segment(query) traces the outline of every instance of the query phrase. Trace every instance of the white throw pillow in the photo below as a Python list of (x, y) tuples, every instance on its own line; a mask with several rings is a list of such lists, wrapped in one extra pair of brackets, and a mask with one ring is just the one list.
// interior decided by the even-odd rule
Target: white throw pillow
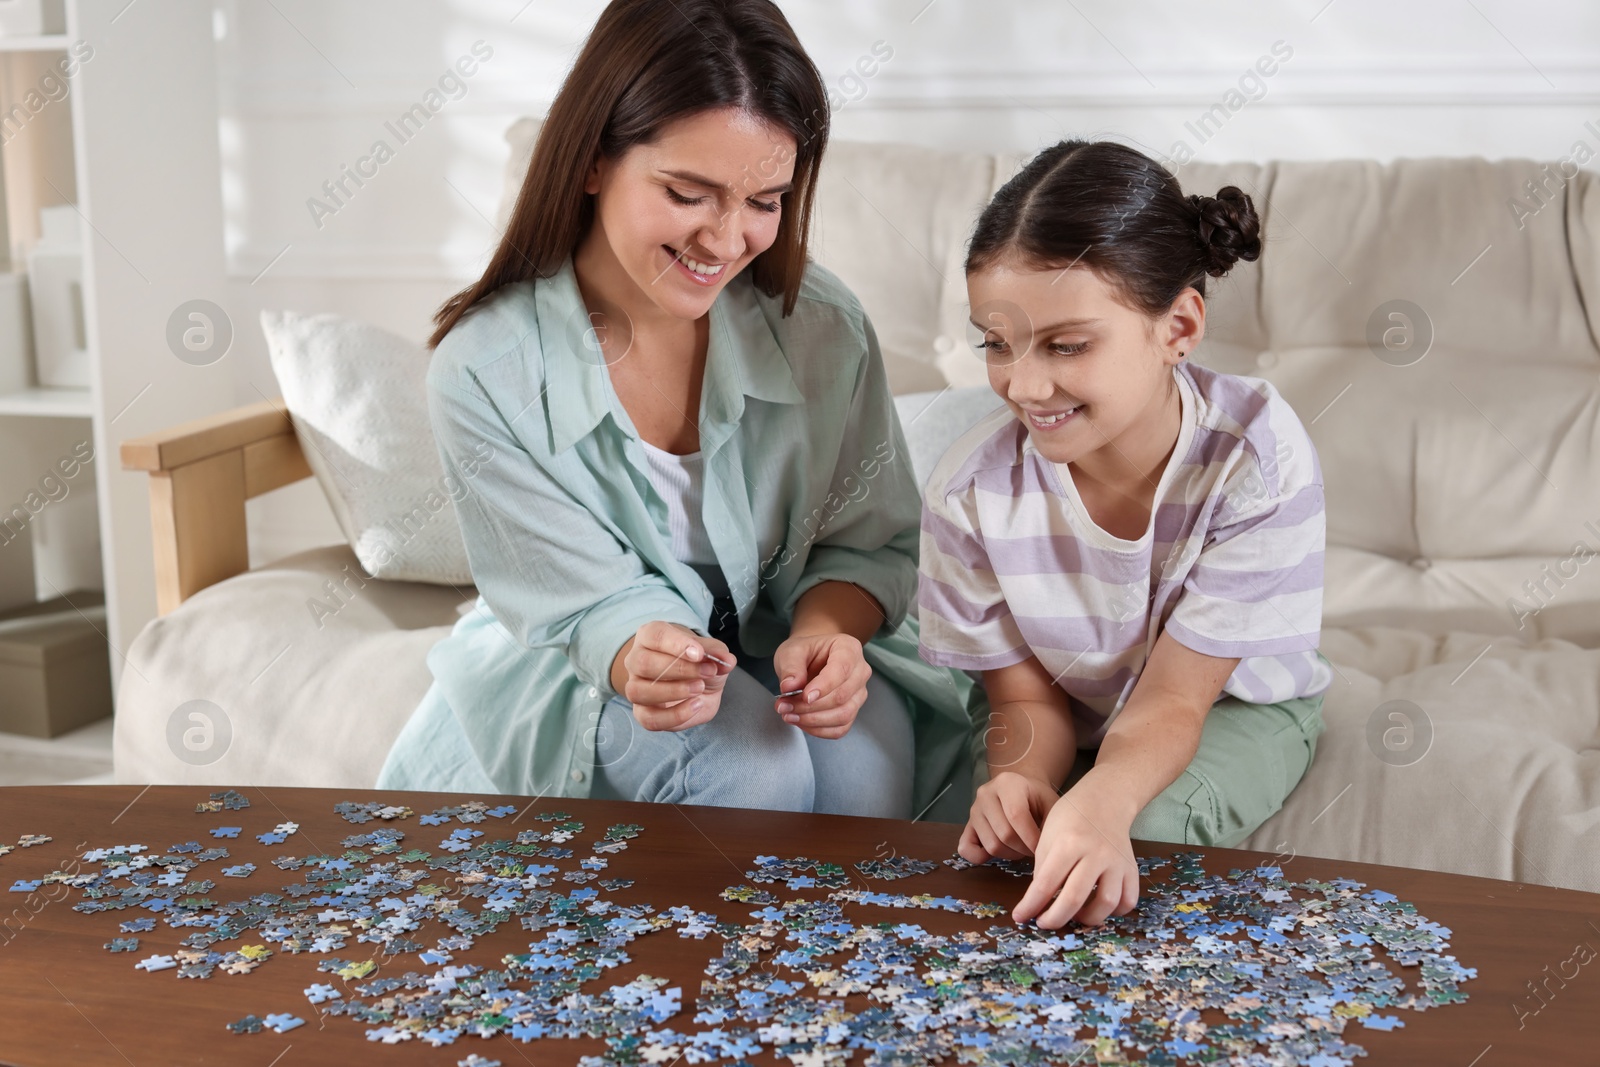
[(261, 311), (272, 366), (307, 459), (349, 543), (364, 569), (377, 578), (457, 585), (470, 584), (471, 575), (454, 502), (469, 490), (465, 478), (442, 467), (429, 418), (424, 382), (431, 354), (423, 345), (365, 323), (329, 313), (306, 315), (291, 311)]

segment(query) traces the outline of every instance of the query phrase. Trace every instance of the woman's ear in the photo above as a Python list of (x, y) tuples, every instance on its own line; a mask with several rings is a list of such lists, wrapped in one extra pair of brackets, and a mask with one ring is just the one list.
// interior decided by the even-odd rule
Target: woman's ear
[(606, 162), (603, 157), (597, 157), (585, 179), (584, 190), (587, 194), (597, 194), (600, 190), (603, 177), (602, 165)]

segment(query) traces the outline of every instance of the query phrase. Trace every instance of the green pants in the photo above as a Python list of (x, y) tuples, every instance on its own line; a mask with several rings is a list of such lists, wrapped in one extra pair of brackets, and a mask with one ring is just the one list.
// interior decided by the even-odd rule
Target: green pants
[[(1221, 697), (1207, 713), (1196, 754), (1182, 774), (1146, 806), (1131, 824), (1131, 839), (1228, 847), (1235, 846), (1279, 810), (1309, 767), (1324, 725), (1321, 713), (1323, 694), (1270, 705), (1251, 704), (1230, 696)], [(1067, 783), (1068, 789), (1094, 763), (1095, 750), (1083, 750)]]

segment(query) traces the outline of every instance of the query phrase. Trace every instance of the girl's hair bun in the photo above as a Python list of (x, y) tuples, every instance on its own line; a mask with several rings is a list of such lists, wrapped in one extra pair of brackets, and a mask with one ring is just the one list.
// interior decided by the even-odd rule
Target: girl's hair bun
[(1201, 250), (1201, 266), (1206, 274), (1219, 277), (1227, 273), (1239, 259), (1254, 261), (1259, 257), (1261, 250), (1261, 223), (1250, 196), (1237, 187), (1231, 185), (1222, 188), (1215, 196), (1192, 195), (1186, 198), (1197, 213), (1197, 236)]
[(981, 214), (969, 245), (965, 268), (969, 276), (1013, 257), (1029, 268), (1057, 271), (1083, 266), (1114, 286), (1123, 303), (1151, 317), (1166, 315), (1187, 288), (1205, 298), (1208, 276), (1222, 276), (1240, 259), (1256, 260), (1261, 252), (1264, 225), (1248, 196), (1234, 185), (1222, 188), (1216, 196), (1186, 196), (1175, 176), (1160, 163), (1136, 149), (1117, 142), (1070, 139), (1041, 151), (999, 190)]

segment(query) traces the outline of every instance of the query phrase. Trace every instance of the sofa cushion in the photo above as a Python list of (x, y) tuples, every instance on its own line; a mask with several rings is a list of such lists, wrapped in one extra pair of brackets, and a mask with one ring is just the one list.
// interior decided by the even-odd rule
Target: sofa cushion
[[(1467, 631), (1562, 637), (1593, 648), (1600, 620), (1600, 516), (1600, 376), (1557, 360), (1531, 367), (1441, 346), (1413, 366), (1393, 366), (1344, 346), (1262, 353), (1255, 367), (1202, 358), (1209, 367), (1268, 379), (1300, 414), (1319, 456), (1325, 484), (1328, 552), (1323, 621), (1336, 626), (1380, 621), (1430, 632)], [(1534, 612), (1542, 626), (1529, 631), (1525, 612)]]
[(1512, 206), (1530, 201), (1528, 186), (1546, 180), (1545, 165), (1531, 160), (1434, 159), (1301, 161), (1276, 163), (1263, 212), (1268, 239), (1261, 299), (1271, 348), (1292, 349), (1345, 345), (1365, 349), (1366, 323), (1381, 304), (1398, 298), (1424, 308), (1444, 350), (1488, 356), (1524, 368), (1557, 364), (1595, 369), (1596, 349), (1567, 226), (1567, 198), (1581, 199), (1597, 176), (1583, 170), (1569, 183), (1552, 183), (1542, 194), (1551, 202), (1532, 217), (1519, 217)]
[(1337, 669), (1324, 705), (1325, 733), (1319, 741), (1313, 764), (1281, 810), (1239, 845), (1246, 848), (1361, 861), (1600, 891), (1600, 780), (1593, 757), (1600, 748), (1600, 652), (1551, 638), (1530, 643), (1461, 632), (1436, 635), (1377, 625), (1352, 629), (1324, 628), (1321, 649)]
[[(131, 645), (119, 687), (113, 746), (116, 779), (127, 782), (264, 784), (370, 788), (396, 736), (432, 683), (425, 656), (452, 629), (460, 608), (476, 601), (474, 588), (365, 578), (350, 546), (341, 544), (305, 551), (210, 586), (146, 626)], [(174, 716), (180, 738), (196, 699), (220, 740), (222, 728), (232, 737), (213, 751), (187, 752), (172, 741)]]
[(274, 371), (309, 465), (319, 481), (337, 521), (367, 573), (385, 579), (461, 584), (472, 580), (454, 503), (469, 489), (465, 476), (443, 470), (430, 425), (424, 381), (431, 353), (423, 346), (364, 322), (329, 313), (308, 315), (290, 311), (262, 310), (261, 319)]
[[(944, 365), (957, 358), (983, 366), (966, 346), (963, 260), (971, 230), (993, 184), (994, 162), (992, 155), (897, 145), (840, 142), (829, 145), (819, 185), (812, 251), (815, 258), (839, 276), (859, 297), (877, 332), (892, 390), (897, 393), (936, 389), (951, 381)], [(952, 282), (963, 283), (960, 320), (951, 327), (947, 293)], [(983, 384), (984, 378), (955, 384)]]

